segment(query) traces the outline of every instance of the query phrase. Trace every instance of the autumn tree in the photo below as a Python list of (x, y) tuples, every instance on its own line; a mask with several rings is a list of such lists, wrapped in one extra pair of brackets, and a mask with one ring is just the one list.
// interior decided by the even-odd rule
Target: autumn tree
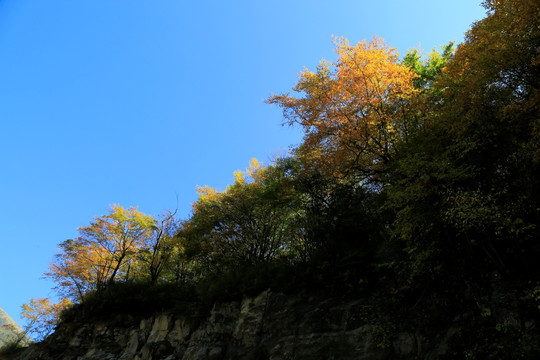
[(103, 271), (107, 268), (106, 257), (104, 251), (98, 252), (99, 248), (90, 246), (80, 238), (78, 239), (69, 239), (59, 244), (59, 250), (45, 275), (53, 279), (56, 283), (55, 288), (60, 295), (71, 299), (77, 302), (82, 301), (88, 291), (97, 289), (100, 284), (104, 284), (106, 273)]
[(130, 269), (134, 260), (134, 256), (142, 246), (146, 238), (151, 236), (152, 227), (155, 226), (155, 221), (151, 216), (144, 214), (133, 207), (126, 209), (114, 204), (110, 214), (96, 218), (88, 227), (83, 227), (78, 230), (81, 236), (78, 240), (93, 247), (100, 257), (104, 257), (101, 265), (104, 276), (104, 284), (109, 284), (113, 283), (119, 274), (123, 276), (125, 280), (129, 279)]
[(62, 311), (72, 305), (72, 303), (68, 298), (63, 298), (57, 303), (52, 303), (48, 298), (34, 298), (36, 299), (31, 299), (29, 303), (23, 304), (21, 313), (22, 317), (28, 321), (25, 332), (32, 335), (37, 340), (42, 340), (52, 333), (60, 320), (60, 315)]
[(346, 39), (337, 39), (335, 43), (338, 60), (334, 63), (322, 61), (315, 72), (304, 70), (294, 90), (302, 95), (297, 97), (286, 94), (272, 96), (267, 101), (283, 108), (285, 118), (290, 125), (299, 124), (304, 130), (304, 140), (297, 150), (297, 154), (310, 166), (324, 170), (325, 173), (342, 176), (358, 173), (363, 177), (373, 179), (390, 160), (394, 152), (394, 145), (408, 132), (409, 100), (416, 92), (414, 81), (417, 76), (411, 68), (402, 64), (395, 50), (385, 45), (382, 39), (376, 38), (369, 42), (363, 41), (351, 46)]
[(100, 290), (113, 283), (120, 277), (125, 281), (130, 278), (132, 267), (135, 267), (136, 255), (150, 237), (156, 225), (152, 217), (141, 212), (134, 208), (125, 209), (115, 204), (109, 214), (98, 217), (88, 226), (79, 228), (79, 237), (65, 241), (60, 244), (60, 252), (56, 256), (49, 269), (45, 275), (52, 278), (57, 284), (57, 291), (75, 301), (83, 300), (85, 293), (91, 290)]

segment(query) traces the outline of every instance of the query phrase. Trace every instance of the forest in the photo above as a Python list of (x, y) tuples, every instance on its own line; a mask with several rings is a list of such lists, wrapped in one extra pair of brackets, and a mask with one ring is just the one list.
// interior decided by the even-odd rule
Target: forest
[(38, 298), (23, 306), (23, 315), (29, 321), (31, 334), (40, 339), (51, 333), (58, 322), (123, 312), (149, 312), (162, 308), (189, 308), (191, 314), (201, 314), (215, 301), (237, 298), (269, 288), (287, 293), (309, 291), (368, 299), (372, 310), (365, 320), (376, 324), (379, 346), (386, 347), (401, 328), (430, 333), (451, 322), (461, 324), (463, 330), (451, 344), (450, 353), (461, 359), (540, 358), (540, 227), (540, 7), (535, 0), (485, 0), (487, 17), (473, 24), (461, 45), (447, 44), (423, 57), (419, 50), (410, 50), (402, 57), (380, 37), (352, 45), (346, 38), (334, 38), (337, 61), (322, 61), (316, 69), (303, 71), (291, 93), (272, 95), (266, 102), (283, 110), (284, 125), (302, 128), (304, 140), (288, 154), (266, 165), (254, 159), (246, 170), (234, 173), (234, 182), (223, 191), (201, 186), (189, 219), (178, 219), (174, 210), (152, 217), (136, 209), (117, 206), (78, 230), (79, 237), (59, 243), (59, 251), (45, 276), (54, 280), (60, 303)]

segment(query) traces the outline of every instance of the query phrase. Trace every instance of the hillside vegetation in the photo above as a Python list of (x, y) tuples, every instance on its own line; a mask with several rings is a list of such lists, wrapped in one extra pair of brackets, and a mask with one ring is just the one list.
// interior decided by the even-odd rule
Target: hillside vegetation
[(190, 218), (178, 221), (172, 211), (154, 219), (134, 208), (113, 207), (110, 212), (79, 229), (80, 237), (60, 243), (61, 250), (46, 275), (56, 280), (58, 293), (76, 305), (56, 306), (36, 301), (25, 308), (26, 317), (36, 320), (49, 319), (39, 333), (43, 337), (51, 331), (63, 307), (64, 322), (127, 313), (150, 313), (163, 309), (175, 309), (196, 318), (205, 314), (215, 301), (233, 299), (269, 288), (285, 293), (306, 291), (369, 299), (372, 312), (365, 320), (378, 325), (374, 328), (382, 348), (401, 330), (436, 333), (452, 322), (461, 329), (450, 340), (450, 356), (469, 359), (540, 358), (540, 242), (540, 90), (540, 8), (534, 0), (486, 0), (487, 18), (475, 23), (457, 49), (451, 43), (423, 58), (414, 50), (401, 57), (380, 38), (351, 45), (346, 39), (335, 39), (337, 62), (321, 62), (317, 69), (302, 72), (292, 94), (276, 94), (266, 101), (282, 108), (286, 124), (304, 129), (304, 140), (291, 154), (264, 165), (254, 160), (245, 172), (236, 172), (234, 182), (223, 191), (202, 187)]

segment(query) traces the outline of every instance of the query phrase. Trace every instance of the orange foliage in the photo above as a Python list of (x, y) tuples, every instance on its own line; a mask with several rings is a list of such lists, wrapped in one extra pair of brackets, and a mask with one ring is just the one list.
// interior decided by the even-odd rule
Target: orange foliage
[(284, 109), (284, 115), (290, 125), (299, 123), (305, 130), (304, 142), (297, 150), (298, 155), (305, 159), (308, 165), (315, 166), (335, 175), (346, 175), (350, 170), (363, 172), (367, 175), (372, 175), (391, 158), (394, 144), (406, 133), (407, 120), (406, 107), (408, 101), (416, 92), (413, 81), (416, 76), (411, 69), (401, 64), (395, 50), (386, 46), (382, 39), (375, 38), (370, 42), (363, 41), (352, 47), (346, 39), (335, 39), (338, 58), (337, 63), (321, 62), (316, 72), (306, 70), (300, 74), (300, 79), (294, 90), (304, 95), (299, 98), (293, 97), (288, 94), (276, 95), (268, 99), (267, 103), (276, 104)]
[(72, 302), (66, 298), (61, 299), (58, 303), (52, 303), (49, 299), (43, 298), (37, 298), (35, 299), (31, 299), (29, 303), (22, 305), (22, 317), (29, 321), (28, 323), (26, 332), (33, 334), (38, 340), (40, 340), (51, 334), (60, 320), (60, 315), (63, 310), (72, 305)]
[(88, 226), (79, 228), (79, 237), (62, 242), (59, 246), (61, 251), (55, 258), (45, 276), (51, 277), (57, 284), (56, 288), (62, 295), (77, 301), (81, 301), (89, 290), (101, 290), (121, 277), (124, 281), (130, 278), (133, 265), (136, 261), (136, 255), (146, 244), (148, 238), (152, 236), (153, 231), (156, 227), (154, 219), (150, 216), (142, 213), (135, 208), (125, 209), (115, 204), (109, 214), (98, 217)]

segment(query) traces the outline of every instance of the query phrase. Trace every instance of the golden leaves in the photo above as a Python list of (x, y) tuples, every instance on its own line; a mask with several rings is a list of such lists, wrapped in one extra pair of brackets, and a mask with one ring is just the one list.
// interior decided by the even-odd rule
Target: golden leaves
[(88, 290), (102, 289), (107, 285), (112, 283), (117, 279), (122, 277), (125, 282), (131, 275), (132, 266), (136, 261), (136, 255), (144, 246), (146, 240), (151, 237), (156, 226), (155, 221), (152, 217), (141, 212), (134, 206), (127, 209), (117, 205), (113, 205), (109, 214), (94, 218), (90, 225), (78, 229), (80, 236), (74, 239), (65, 241), (60, 244), (60, 253), (55, 256), (55, 261), (50, 264), (49, 271), (44, 275), (51, 278), (58, 284), (57, 289), (66, 296), (80, 301)]
[(47, 336), (54, 331), (55, 326), (60, 322), (60, 313), (65, 309), (72, 305), (72, 303), (68, 298), (63, 298), (57, 303), (52, 303), (48, 298), (32, 298), (30, 302), (21, 306), (21, 314), (28, 322), (26, 332), (34, 334), (40, 340)]
[(341, 174), (352, 168), (361, 168), (369, 172), (381, 164), (385, 163), (391, 158), (394, 145), (404, 134), (407, 120), (404, 110), (410, 99), (417, 91), (412, 81), (417, 77), (411, 69), (401, 64), (397, 52), (384, 44), (383, 39), (375, 38), (369, 42), (363, 41), (351, 46), (346, 38), (334, 38), (338, 58), (335, 63), (321, 62), (315, 73), (305, 69), (300, 75), (294, 90), (303, 94), (298, 99), (287, 94), (271, 96), (266, 102), (282, 107), (289, 124), (299, 124), (305, 129), (304, 143), (297, 149), (297, 153), (306, 160), (319, 166), (324, 162), (333, 174)]

